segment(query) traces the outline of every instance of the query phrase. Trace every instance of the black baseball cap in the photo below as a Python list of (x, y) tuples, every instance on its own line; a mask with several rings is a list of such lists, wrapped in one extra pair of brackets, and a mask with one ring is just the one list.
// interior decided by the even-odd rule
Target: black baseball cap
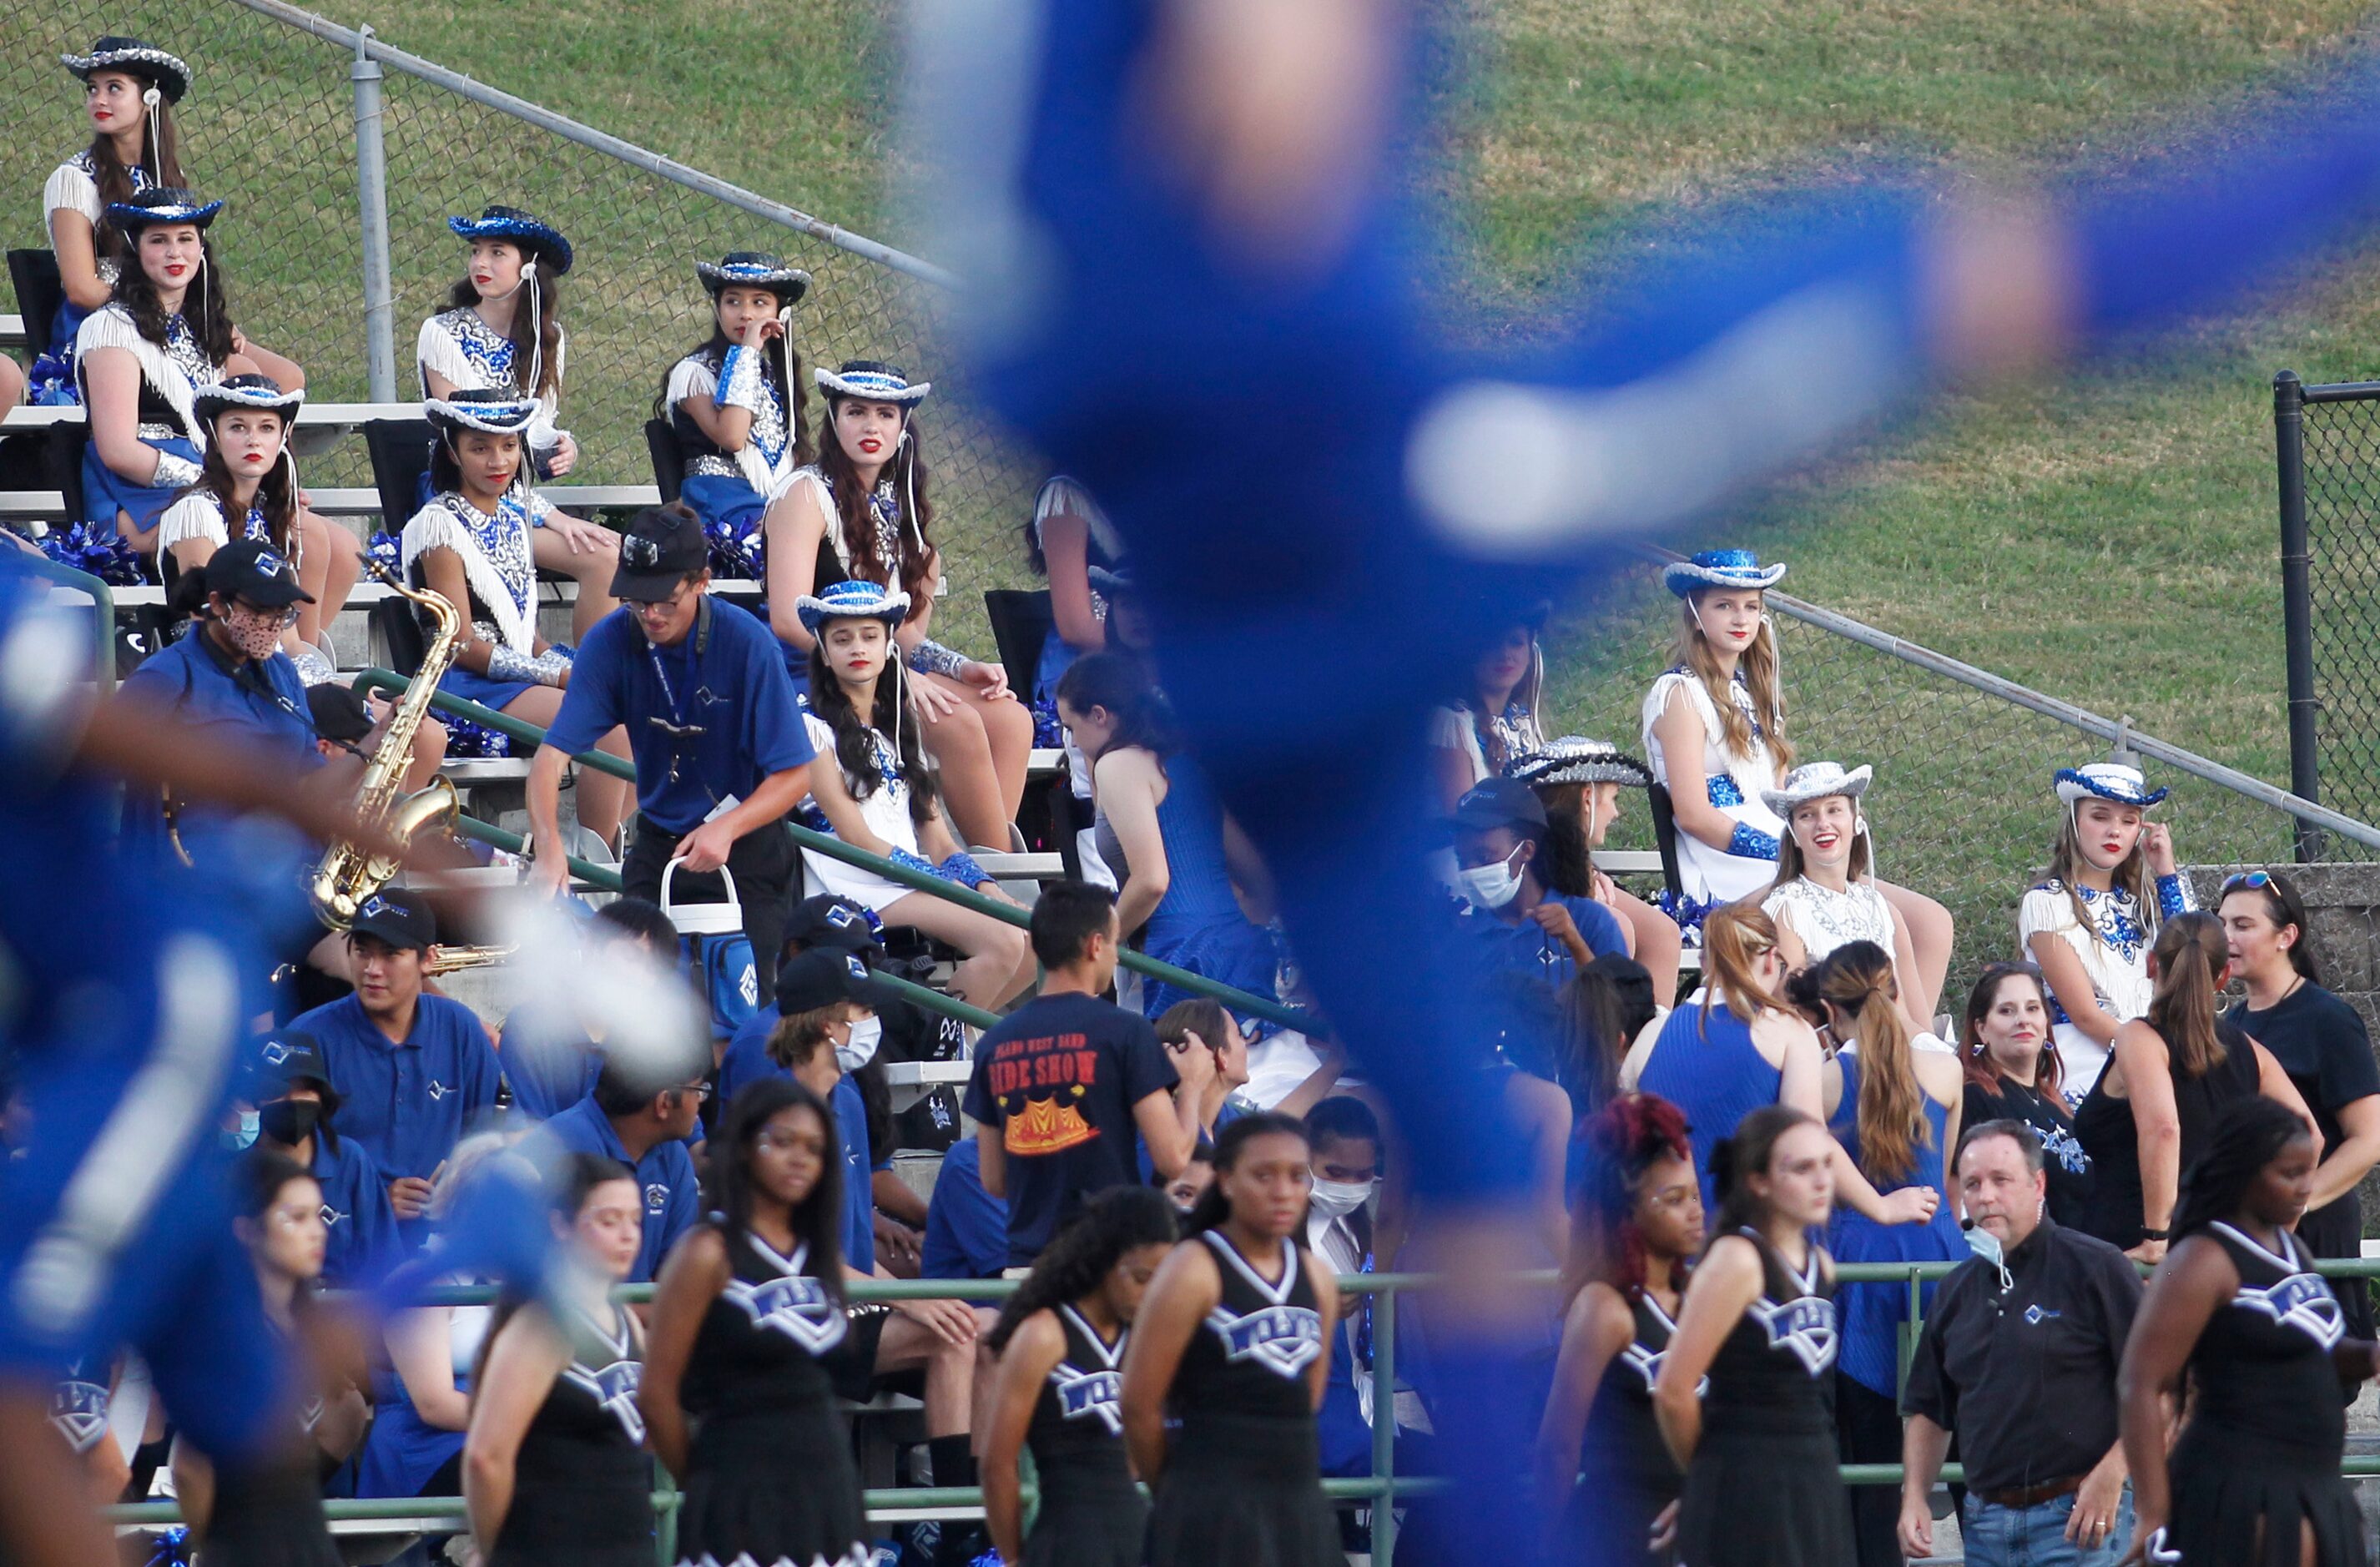
[(781, 964), (776, 979), (776, 1001), (781, 1016), (790, 1016), (824, 1008), (838, 1002), (854, 1002), (873, 1011), (882, 1011), (892, 996), (888, 988), (876, 981), (864, 959), (850, 951), (820, 946), (799, 954)]
[(332, 1081), (316, 1037), (305, 1031), (283, 1029), (267, 1036), (260, 1050), (260, 1083), (264, 1087), (276, 1087), (284, 1094), (289, 1087), (305, 1083), (316, 1087), (326, 1106), (334, 1110), (342, 1100)]
[(1456, 804), (1451, 822), (1456, 830), (1484, 831), (1525, 825), (1542, 829), (1548, 825), (1545, 808), (1533, 789), (1517, 780), (1500, 777), (1485, 780), (1465, 793)]
[(366, 738), (372, 731), (372, 721), (362, 698), (350, 687), (331, 680), (313, 685), (307, 689), (308, 705), (314, 730), (320, 738), (338, 743), (354, 744)]
[(804, 900), (793, 907), (784, 933), (786, 942), (798, 942), (804, 950), (823, 948), (859, 954), (881, 947), (881, 941), (866, 909), (851, 899), (822, 893)]
[(302, 589), (291, 562), (266, 541), (243, 539), (216, 551), (204, 566), (207, 591), (247, 601), (262, 608), (278, 609), (300, 602), (312, 603), (316, 600)]
[(613, 597), (650, 602), (670, 598), (680, 582), (707, 569), (708, 546), (698, 516), (681, 503), (638, 511), (621, 542), (620, 563), (609, 589)]
[(377, 893), (362, 905), (350, 928), (352, 936), (370, 936), (399, 950), (424, 951), (437, 942), (436, 919), (427, 904), (415, 893), (400, 890)]

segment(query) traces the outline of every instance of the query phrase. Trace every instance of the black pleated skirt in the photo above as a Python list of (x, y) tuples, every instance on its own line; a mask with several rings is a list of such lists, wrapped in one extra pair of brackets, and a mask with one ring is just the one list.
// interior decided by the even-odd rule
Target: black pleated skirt
[(1740, 1429), (1706, 1432), (1684, 1480), (1676, 1557), (1689, 1567), (1847, 1567), (1856, 1560), (1849, 1500), (1840, 1475), (1837, 1439), (1833, 1431), (1785, 1432)]
[(2184, 1563), (2220, 1563), (2224, 1567), (2300, 1567), (2301, 1526), (2311, 1524), (2317, 1567), (2366, 1567), (2362, 1518), (2348, 1485), (2338, 1472), (2338, 1455), (2293, 1451), (2278, 1444), (2252, 1443), (2196, 1427), (2186, 1426), (2169, 1459), (2171, 1512), (2167, 1528), (2167, 1545), (2181, 1551)]
[(1149, 1518), (1147, 1567), (1345, 1567), (1336, 1518), (1320, 1489), (1316, 1434), (1312, 1419), (1269, 1419), (1193, 1414), (1174, 1439)]
[(677, 1560), (685, 1567), (724, 1566), (747, 1558), (758, 1567), (865, 1567), (872, 1553), (856, 1471), (840, 1419), (830, 1403), (820, 1401), (755, 1415), (708, 1420), (696, 1439), (677, 1524)]
[(300, 1468), (294, 1466), (244, 1474), (228, 1469), (219, 1474), (209, 1531), (197, 1559), (202, 1567), (340, 1567), (341, 1556), (329, 1532), (319, 1486)]
[(1049, 1467), (1038, 1467), (1040, 1500), (1038, 1512), (1026, 1542), (1024, 1567), (1140, 1567), (1151, 1509), (1126, 1473), (1081, 1482)]

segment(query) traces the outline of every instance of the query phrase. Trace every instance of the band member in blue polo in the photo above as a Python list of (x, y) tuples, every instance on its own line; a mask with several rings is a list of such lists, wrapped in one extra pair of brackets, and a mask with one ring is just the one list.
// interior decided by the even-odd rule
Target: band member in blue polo
[[(532, 765), (527, 804), (536, 844), (559, 843), (559, 788), (565, 761), (625, 723), (636, 763), (638, 808), (634, 839), (621, 869), (625, 894), (659, 901), (664, 867), (681, 861), (671, 890), (674, 899), (720, 895), (722, 865), (733, 879), (762, 990), (772, 984), (797, 855), (780, 820), (808, 792), (807, 767), (814, 753), (802, 723), (779, 646), (768, 628), (747, 612), (710, 596), (707, 544), (694, 512), (676, 504), (638, 513), (625, 538), (612, 591), (625, 602), (589, 631), (577, 656), (561, 710)], [(559, 892), (568, 875), (561, 855), (542, 855), (532, 865), (531, 885)]]

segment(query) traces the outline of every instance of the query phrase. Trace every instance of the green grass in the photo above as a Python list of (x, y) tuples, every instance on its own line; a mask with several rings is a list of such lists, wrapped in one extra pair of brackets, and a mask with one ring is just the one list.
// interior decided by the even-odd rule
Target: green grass
[[(1909, 169), (2034, 178), (2164, 144), (2217, 107), (2277, 89), (2352, 43), (2366, 8), (2351, 0), (1476, 0), (1451, 10), (1432, 103), (1442, 128), (1416, 174), (1445, 208), (1451, 326), (1464, 334), (1525, 339), (1582, 307), (1646, 223), (1795, 183)], [(2271, 778), (2286, 776), (2268, 382), (2286, 364), (2316, 380), (2374, 374), (2376, 265), (2347, 256), (2316, 266), (2316, 285), (2235, 321), (2205, 323), (2172, 350), (1953, 401), (1706, 531), (1791, 559), (1791, 590)], [(797, 0), (489, 6), (419, 0), (375, 14), (356, 0), (322, 0), (338, 20), (372, 22), (389, 41), (894, 245), (915, 244), (888, 216), (898, 8)], [(212, 183), (243, 203), (223, 231), (256, 325), (275, 322), (334, 391), (359, 382), (344, 68), (334, 52), (287, 38), (225, 1), (0, 1), (0, 31), (28, 42), (0, 70), (15, 115), (0, 180), (21, 196), (0, 213), (10, 244), (30, 238), (31, 192), (73, 133), (73, 100), (43, 59), (107, 22), (191, 47), (209, 74), (187, 117)], [(665, 360), (700, 332), (689, 256), (768, 237), (644, 181), (402, 87), (391, 89), (401, 353), (455, 259), (436, 227), (440, 213), (514, 196), (582, 235), (588, 282), (573, 298), (573, 403), (600, 478), (641, 473), (634, 424)], [(1804, 744), (1939, 784), (1902, 839), (1970, 841), (1960, 796), (2022, 796), (2063, 735), (1998, 730), (2004, 755), (1974, 754), (1984, 721), (1925, 682), (1795, 639), (1788, 650), (1823, 691), (1797, 689)], [(929, 302), (816, 247), (793, 247), (821, 277), (803, 338), (814, 356), (894, 345), (964, 395), (936, 354)], [(1014, 537), (1024, 475), (946, 414), (953, 568), (965, 594), (1023, 577)], [(1666, 627), (1633, 612), (1579, 623), (1554, 684), (1557, 720), (1633, 742), (1634, 703)], [(2266, 824), (2233, 818), (2226, 842), (2243, 843)]]

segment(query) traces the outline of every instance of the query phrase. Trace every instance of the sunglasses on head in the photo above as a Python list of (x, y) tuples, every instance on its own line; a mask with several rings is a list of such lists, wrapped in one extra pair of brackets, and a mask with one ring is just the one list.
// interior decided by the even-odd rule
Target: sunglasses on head
[(2271, 873), (2264, 870), (2232, 874), (2221, 883), (2221, 893), (2226, 894), (2243, 888), (2261, 891), (2271, 887), (2274, 880)]

